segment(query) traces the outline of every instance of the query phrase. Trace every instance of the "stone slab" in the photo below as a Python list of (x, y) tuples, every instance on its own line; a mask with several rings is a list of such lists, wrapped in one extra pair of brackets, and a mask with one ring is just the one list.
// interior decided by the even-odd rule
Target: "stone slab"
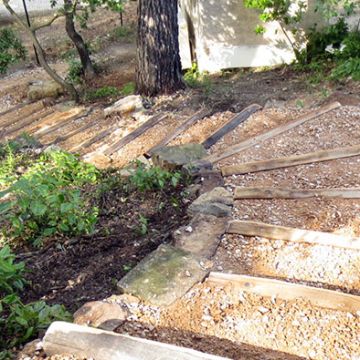
[(152, 157), (153, 164), (164, 168), (170, 170), (181, 169), (183, 165), (190, 164), (208, 155), (204, 147), (200, 144), (191, 143), (182, 145), (170, 146), (161, 147), (154, 150)]
[(214, 255), (221, 239), (221, 236), (225, 233), (229, 219), (224, 217), (220, 218), (212, 215), (197, 214), (191, 221), (189, 225), (182, 227), (174, 232), (173, 237), (175, 241), (175, 246), (183, 250), (188, 251), (197, 256), (209, 259)]
[(182, 296), (195, 284), (202, 281), (210, 271), (203, 265), (201, 258), (195, 256), (188, 252), (170, 245), (162, 245), (144, 259), (122, 279), (118, 283), (118, 288), (122, 291), (136, 296), (156, 306), (165, 306), (169, 305)]

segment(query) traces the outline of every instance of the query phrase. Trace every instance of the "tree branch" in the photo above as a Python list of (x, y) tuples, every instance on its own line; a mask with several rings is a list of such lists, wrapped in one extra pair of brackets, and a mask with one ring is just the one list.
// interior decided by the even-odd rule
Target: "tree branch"
[(54, 17), (47, 22), (42, 24), (38, 26), (35, 26), (31, 27), (31, 29), (34, 33), (35, 32), (41, 29), (52, 25), (53, 22), (59, 18), (65, 15), (66, 14), (60, 13), (56, 13)]

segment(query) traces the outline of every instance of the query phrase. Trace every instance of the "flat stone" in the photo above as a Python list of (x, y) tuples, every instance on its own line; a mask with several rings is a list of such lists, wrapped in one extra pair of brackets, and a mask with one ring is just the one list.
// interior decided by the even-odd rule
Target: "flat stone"
[(202, 281), (209, 273), (209, 269), (205, 269), (201, 265), (202, 260), (188, 252), (170, 245), (162, 245), (144, 259), (123, 278), (117, 283), (120, 290), (138, 297), (145, 301), (157, 306), (165, 306), (169, 305), (182, 296), (195, 284)]
[(208, 171), (212, 171), (213, 169), (213, 164), (210, 162), (204, 159), (200, 159), (190, 163), (183, 166), (182, 170), (186, 173), (193, 176), (201, 174), (201, 172)]
[(35, 81), (30, 83), (28, 90), (28, 98), (33, 101), (42, 99), (50, 97), (57, 97), (62, 94), (63, 94), (64, 91), (61, 85), (56, 82), (52, 80), (48, 80), (50, 81)]
[(216, 187), (211, 190), (211, 191), (204, 193), (197, 198), (194, 202), (194, 204), (215, 203), (220, 203), (225, 205), (232, 206), (234, 202), (232, 194), (224, 188), (222, 187)]
[[(174, 232), (173, 237), (175, 241), (175, 246), (185, 251), (188, 251), (197, 256), (209, 259), (214, 255), (221, 239), (221, 236), (225, 233), (228, 221), (228, 218), (209, 215), (197, 214), (191, 221), (189, 225), (181, 227), (181, 228)], [(188, 227), (192, 229), (192, 232), (187, 231)]]
[(78, 310), (74, 313), (74, 323), (81, 325), (88, 325), (101, 328), (105, 330), (110, 330), (111, 327), (115, 328), (119, 326), (129, 316), (129, 312), (116, 303), (109, 303), (101, 301), (93, 301), (85, 304)]
[(200, 144), (191, 143), (182, 145), (161, 147), (154, 150), (152, 157), (153, 164), (169, 170), (181, 169), (183, 165), (191, 166), (192, 162), (199, 160), (207, 155), (205, 148)]
[(230, 206), (225, 205), (221, 203), (214, 203), (206, 202), (208, 203), (196, 204), (192, 203), (188, 208), (187, 212), (191, 216), (198, 214), (212, 215), (218, 217), (230, 217), (232, 212), (232, 210)]
[(221, 172), (210, 172), (201, 174), (199, 176), (201, 181), (202, 186), (201, 187), (200, 194), (202, 194), (210, 191), (217, 187), (223, 187), (224, 185), (224, 179), (221, 174)]

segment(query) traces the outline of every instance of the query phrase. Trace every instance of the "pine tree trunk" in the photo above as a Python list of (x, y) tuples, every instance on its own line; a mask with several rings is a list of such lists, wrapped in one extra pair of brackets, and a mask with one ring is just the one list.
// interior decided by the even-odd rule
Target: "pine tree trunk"
[(140, 94), (150, 96), (172, 93), (184, 87), (181, 76), (181, 64), (179, 52), (178, 29), (178, 0), (139, 0), (138, 5), (137, 61), (137, 89)]
[[(84, 41), (80, 34), (76, 31), (74, 21), (74, 15), (72, 11), (70, 11), (65, 14), (66, 23), (65, 25), (67, 34), (74, 44), (78, 52), (84, 73), (85, 79), (90, 79), (94, 77), (95, 73), (94, 68)], [(73, 5), (71, 0), (64, 0), (65, 9), (70, 9)]]

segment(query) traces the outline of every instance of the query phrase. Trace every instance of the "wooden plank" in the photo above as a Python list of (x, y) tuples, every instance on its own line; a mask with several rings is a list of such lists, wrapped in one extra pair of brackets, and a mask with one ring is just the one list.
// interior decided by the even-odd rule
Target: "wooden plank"
[(14, 126), (9, 126), (2, 134), (3, 137), (8, 137), (12, 135), (18, 131), (22, 129), (26, 132), (25, 128), (29, 125), (35, 122), (37, 122), (48, 118), (54, 114), (54, 110), (53, 108), (49, 108), (35, 113), (27, 117), (22, 119), (21, 121), (16, 122)]
[(154, 360), (165, 359), (188, 360), (225, 360), (225, 358), (212, 355), (186, 348), (145, 339), (128, 336), (98, 329), (64, 322), (54, 322), (50, 326), (45, 335), (43, 342), (44, 351), (48, 356), (57, 355), (74, 355), (81, 358), (101, 360)]
[(113, 133), (118, 127), (118, 124), (116, 124), (106, 129), (89, 139), (73, 147), (70, 151), (76, 151), (80, 148), (86, 149), (86, 148), (99, 141)]
[(211, 284), (222, 286), (230, 285), (261, 296), (270, 297), (277, 297), (281, 299), (289, 301), (299, 299), (303, 299), (310, 302), (314, 306), (340, 311), (355, 313), (360, 310), (360, 296), (351, 295), (335, 291), (308, 286), (290, 283), (283, 281), (273, 279), (241, 275), (211, 272), (207, 281)]
[(168, 115), (166, 114), (159, 114), (154, 116), (140, 126), (132, 132), (126, 136), (122, 138), (113, 144), (107, 149), (106, 149), (104, 153), (109, 156), (118, 151), (126, 145), (134, 140), (151, 128), (160, 122), (168, 117)]
[(53, 125), (45, 129), (41, 128), (34, 133), (34, 137), (35, 136), (39, 139), (45, 136), (49, 135), (49, 134), (58, 130), (61, 128), (65, 127), (70, 123), (79, 119), (84, 118), (90, 114), (91, 110), (85, 113), (81, 113), (80, 115), (77, 114), (73, 116), (68, 118), (64, 121), (56, 123)]
[(189, 128), (193, 125), (198, 121), (208, 116), (212, 113), (212, 110), (206, 109), (201, 109), (189, 118), (172, 132), (169, 134), (157, 144), (147, 152), (147, 156), (151, 156), (154, 151), (159, 148), (163, 146), (165, 146), (178, 136)]
[(356, 250), (360, 250), (360, 238), (353, 238), (330, 233), (293, 228), (286, 227), (251, 221), (243, 221), (235, 220), (230, 222), (226, 233), (238, 234), (250, 236), (258, 236), (270, 239), (312, 244), (330, 246)]
[(244, 122), (254, 113), (263, 108), (257, 104), (252, 104), (244, 109), (229, 120), (225, 125), (215, 132), (202, 143), (205, 148), (208, 149), (216, 143), (220, 139), (228, 133), (235, 129), (239, 125)]
[(72, 137), (77, 135), (99, 124), (96, 120), (92, 122), (89, 121), (82, 126), (64, 135), (58, 137), (51, 143), (49, 144), (57, 144), (65, 141), (71, 138)]
[(299, 155), (274, 159), (239, 164), (222, 167), (221, 170), (223, 176), (227, 176), (240, 174), (244, 174), (262, 171), (266, 171), (276, 169), (296, 166), (306, 164), (350, 157), (356, 156), (360, 155), (360, 145), (356, 145), (354, 146), (350, 146), (327, 150), (323, 150), (315, 152)]
[(242, 151), (251, 147), (259, 143), (272, 138), (283, 133), (292, 129), (299, 126), (304, 123), (320, 116), (341, 106), (340, 102), (335, 102), (328, 105), (324, 106), (317, 110), (311, 112), (307, 114), (300, 117), (294, 121), (280, 126), (273, 129), (267, 132), (251, 138), (240, 143), (230, 147), (221, 153), (211, 155), (206, 158), (206, 160), (215, 163), (220, 161)]
[[(11, 113), (6, 116), (2, 119), (0, 121), (0, 127), (5, 128), (20, 121), (25, 118), (32, 115), (33, 114), (44, 109), (44, 105), (43, 101), (38, 101), (38, 102), (27, 104), (25, 104), (29, 106), (25, 106), (19, 109), (18, 113), (16, 115)], [(10, 119), (9, 115), (11, 115)]]
[(324, 189), (307, 189), (303, 190), (301, 189), (283, 188), (261, 187), (235, 187), (234, 200), (245, 199), (306, 199), (316, 197), (332, 198), (353, 199), (360, 199), (360, 188), (348, 188), (340, 189), (342, 188)]
[(0, 118), (5, 115), (6, 115), (15, 111), (17, 111), (30, 104), (30, 102), (26, 101), (23, 103), (17, 104), (17, 105), (10, 108), (0, 113)]

